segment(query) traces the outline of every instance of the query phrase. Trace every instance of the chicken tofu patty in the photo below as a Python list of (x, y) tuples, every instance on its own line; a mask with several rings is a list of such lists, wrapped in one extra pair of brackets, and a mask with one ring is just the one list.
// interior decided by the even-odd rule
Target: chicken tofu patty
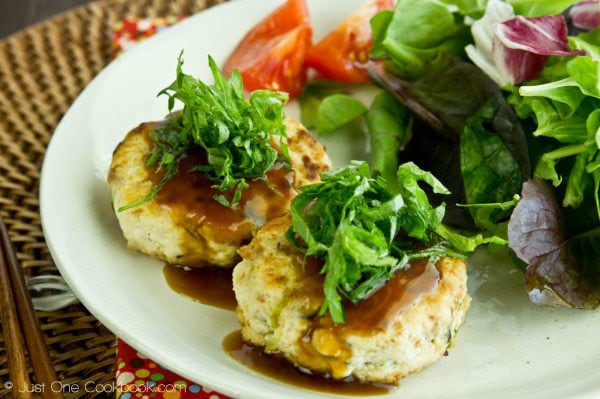
[(278, 353), (301, 368), (311, 370), (341, 379), (351, 376), (362, 381), (395, 384), (403, 377), (428, 365), (443, 355), (450, 346), (470, 304), (466, 286), (467, 275), (465, 261), (444, 257), (435, 264), (425, 261), (412, 263), (408, 270), (400, 272), (373, 295), (356, 305), (346, 304), (346, 322), (334, 325), (329, 316), (317, 316), (324, 297), (321, 277), (318, 273), (323, 262), (310, 258), (303, 264), (303, 255), (288, 243), (285, 234), (291, 222), (287, 216), (272, 221), (263, 226), (250, 244), (239, 250), (243, 260), (234, 268), (233, 285), (238, 304), (237, 316), (242, 328), (242, 336), (248, 343), (261, 347), (268, 353)]
[[(179, 162), (179, 173), (152, 199), (128, 210), (116, 213), (120, 225), (129, 247), (173, 264), (195, 267), (209, 265), (231, 267), (240, 259), (236, 252), (242, 244), (248, 243), (260, 226), (269, 220), (287, 213), (291, 199), (295, 196), (297, 187), (319, 181), (319, 173), (330, 169), (330, 160), (321, 144), (296, 120), (288, 117), (285, 121), (287, 133), (287, 143), (293, 171), (284, 165), (276, 165), (267, 173), (266, 178), (248, 181), (250, 187), (244, 190), (240, 203), (235, 208), (228, 208), (218, 203), (212, 196), (222, 193), (211, 187), (214, 183), (201, 172), (190, 171), (193, 166), (206, 162), (204, 152), (198, 149), (196, 153), (186, 154)], [(130, 132), (114, 151), (108, 177), (108, 183), (112, 193), (113, 209), (117, 209), (134, 201), (150, 192), (153, 186), (159, 182), (162, 176), (146, 166), (147, 155), (154, 147), (149, 133), (162, 122), (142, 123)], [(272, 146), (279, 150), (279, 138), (272, 138)]]

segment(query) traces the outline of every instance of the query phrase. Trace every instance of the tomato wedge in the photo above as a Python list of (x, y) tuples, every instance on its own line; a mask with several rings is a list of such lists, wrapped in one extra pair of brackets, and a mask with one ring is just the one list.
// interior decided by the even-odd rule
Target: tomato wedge
[(260, 89), (266, 89), (289, 92), (291, 98), (297, 96), (301, 91), (306, 80), (306, 68), (304, 64), (305, 53), (311, 44), (312, 30), (309, 20), (308, 11), (304, 0), (289, 0), (273, 12), (251, 29), (229, 57), (223, 69), (225, 75), (229, 75), (234, 69), (238, 69), (242, 75), (245, 89), (249, 91)]
[(371, 0), (360, 7), (349, 16), (338, 26), (313, 47), (309, 49), (306, 55), (305, 64), (315, 69), (326, 78), (344, 82), (354, 83), (369, 82), (367, 70), (370, 65), (369, 54), (372, 44), (372, 37), (370, 25), (370, 19), (379, 11), (383, 9), (394, 9), (394, 0)]

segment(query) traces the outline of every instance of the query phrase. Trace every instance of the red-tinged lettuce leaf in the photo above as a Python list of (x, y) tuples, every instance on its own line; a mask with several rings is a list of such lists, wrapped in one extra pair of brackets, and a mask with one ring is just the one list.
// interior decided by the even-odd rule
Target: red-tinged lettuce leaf
[(493, 55), (494, 63), (501, 77), (502, 84), (516, 84), (537, 78), (541, 73), (547, 61), (548, 56), (536, 54), (522, 50), (508, 48), (495, 39), (493, 47)]
[[(464, 183), (461, 171), (460, 138), (469, 119), (491, 100), (498, 105), (498, 110), (492, 120), (486, 124), (489, 132), (499, 137), (518, 166), (518, 175), (519, 185), (530, 176), (530, 166), (526, 139), (519, 120), (512, 109), (506, 102), (498, 86), (478, 68), (471, 64), (456, 58), (448, 61), (449, 66), (442, 72), (413, 81), (404, 80), (390, 73), (380, 66), (373, 68), (370, 73), (373, 80), (392, 93), (417, 117), (413, 127), (413, 138), (401, 156), (405, 160), (413, 160), (424, 169), (431, 171), (453, 193), (444, 199), (448, 204), (445, 222), (459, 227), (473, 227), (469, 213), (465, 208), (454, 207), (455, 203), (466, 203)], [(488, 201), (497, 202), (497, 197)]]
[(522, 198), (513, 211), (508, 227), (509, 247), (513, 249), (518, 257), (528, 264), (524, 274), (524, 282), (531, 301), (537, 305), (561, 306), (592, 309), (600, 305), (600, 274), (598, 263), (600, 256), (600, 225), (596, 224), (592, 228), (569, 235), (564, 215), (550, 186), (541, 180), (531, 179), (523, 184)]
[(581, 55), (586, 53), (580, 50), (571, 50), (567, 38), (567, 26), (563, 15), (549, 15), (535, 18), (529, 18), (518, 16), (507, 21), (501, 23), (496, 26), (492, 52), (494, 63), (504, 82), (515, 84), (539, 77), (550, 55), (563, 56)]
[(584, 30), (592, 30), (600, 25), (600, 1), (594, 0), (596, 1), (582, 1), (572, 6), (569, 11), (569, 16), (571, 24), (576, 28)]
[(495, 34), (495, 25), (511, 19), (515, 16), (513, 8), (511, 5), (500, 0), (489, 0), (485, 8), (485, 14), (471, 25), (471, 32), (475, 43), (466, 46), (465, 51), (472, 62), (485, 72), (491, 79), (495, 81), (498, 85), (503, 86), (507, 83), (503, 77), (499, 73), (498, 68), (494, 65), (492, 51)]
[(552, 55), (567, 56), (577, 54), (582, 54), (578, 51), (571, 51), (569, 45), (567, 38), (567, 25), (562, 15), (549, 15), (535, 18), (528, 18), (521, 16), (517, 16), (496, 26), (496, 35), (501, 42), (506, 46), (512, 49), (518, 49), (542, 55)]

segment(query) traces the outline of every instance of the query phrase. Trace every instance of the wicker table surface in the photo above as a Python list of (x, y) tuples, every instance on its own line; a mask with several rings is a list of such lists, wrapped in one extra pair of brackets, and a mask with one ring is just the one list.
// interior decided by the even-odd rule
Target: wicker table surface
[[(128, 17), (150, 17), (190, 15), (224, 0), (102, 0), (78, 8), (35, 25), (0, 41), (0, 212), (7, 225), (22, 267), (27, 275), (58, 274), (49, 253), (41, 227), (38, 198), (40, 173), (46, 147), (59, 120), (86, 85), (110, 61), (112, 28), (118, 20)], [(87, 382), (101, 384), (113, 381), (116, 344), (116, 337), (102, 325), (81, 305), (74, 305), (59, 311), (37, 313), (61, 384), (83, 385)], [(9, 391), (3, 388), (8, 376), (4, 344), (0, 336), (0, 397), (8, 396)], [(110, 393), (81, 392), (68, 394), (68, 398), (115, 397)]]

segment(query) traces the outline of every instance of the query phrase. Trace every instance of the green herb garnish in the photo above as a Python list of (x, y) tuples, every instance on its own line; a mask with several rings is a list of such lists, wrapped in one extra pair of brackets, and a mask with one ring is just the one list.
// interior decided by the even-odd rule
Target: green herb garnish
[(459, 257), (486, 242), (506, 243), (497, 237), (485, 238), (481, 236), (466, 237), (449, 230), (441, 224), (445, 209), (443, 204), (437, 207), (432, 207), (425, 192), (419, 185), (420, 182), (430, 185), (435, 193), (448, 194), (447, 190), (433, 175), (420, 169), (414, 163), (405, 163), (398, 168), (397, 181), (392, 185), (381, 177), (373, 178), (367, 162), (352, 161), (349, 166), (340, 170), (321, 174), (322, 182), (302, 187), (299, 195), (292, 200), (291, 209), (292, 225), (287, 234), (288, 240), (308, 256), (322, 257), (325, 262), (321, 272), (325, 275), (324, 286), (325, 300), (320, 311), (321, 316), (328, 310), (334, 323), (344, 322), (344, 312), (342, 296), (354, 303), (366, 298), (386, 283), (397, 270), (407, 266), (408, 262), (415, 259), (430, 258), (436, 259), (446, 255)]
[(193, 170), (203, 172), (216, 183), (212, 186), (223, 191), (235, 189), (232, 198), (226, 198), (225, 194), (216, 195), (215, 199), (225, 206), (233, 207), (240, 201), (243, 189), (248, 187), (247, 179), (262, 177), (274, 164), (280, 158), (277, 151), (270, 144), (270, 135), (279, 136), (283, 160), (289, 163), (289, 156), (285, 142), (286, 134), (284, 123), (283, 105), (289, 100), (287, 93), (264, 90), (255, 90), (247, 101), (244, 96), (242, 77), (236, 69), (228, 80), (222, 75), (213, 59), (209, 55), (209, 65), (215, 82), (212, 86), (182, 72), (183, 59), (181, 53), (178, 59), (176, 80), (158, 94), (168, 96), (168, 109), (171, 113), (177, 100), (181, 101), (184, 106), (182, 111), (175, 114), (166, 121), (164, 125), (152, 131), (151, 136), (156, 148), (149, 154), (146, 166), (155, 167), (158, 173), (164, 169), (164, 174), (160, 182), (154, 186), (148, 194), (120, 208), (121, 211), (134, 207), (153, 198), (178, 171), (178, 161), (183, 154), (195, 147), (200, 147), (206, 150), (208, 164), (196, 165)]

